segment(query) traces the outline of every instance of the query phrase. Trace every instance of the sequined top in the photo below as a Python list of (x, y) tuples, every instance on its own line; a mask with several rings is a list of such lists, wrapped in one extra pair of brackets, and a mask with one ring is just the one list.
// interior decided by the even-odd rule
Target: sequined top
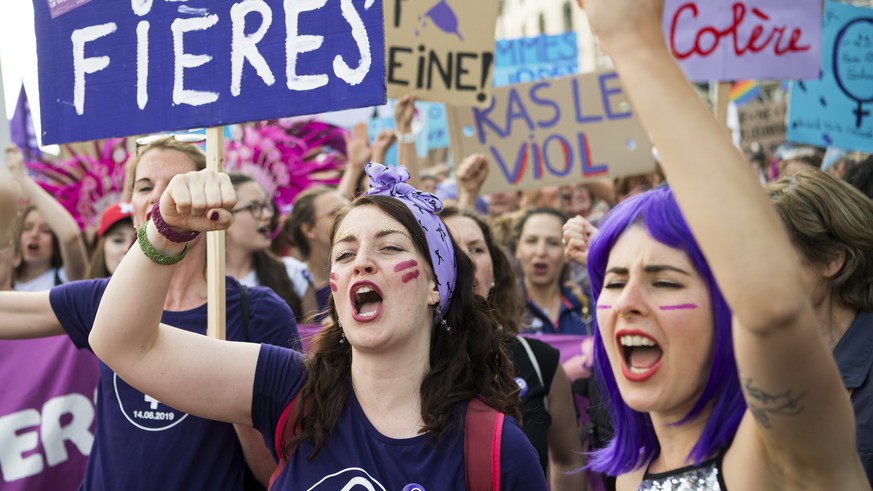
[(728, 491), (723, 479), (722, 464), (724, 450), (717, 457), (703, 462), (697, 465), (685, 467), (671, 471), (657, 474), (646, 472), (638, 489), (640, 491)]

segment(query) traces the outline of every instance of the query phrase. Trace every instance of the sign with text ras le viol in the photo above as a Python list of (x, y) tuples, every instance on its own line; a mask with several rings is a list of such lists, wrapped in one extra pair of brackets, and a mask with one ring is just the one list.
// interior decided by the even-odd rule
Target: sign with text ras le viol
[(482, 190), (483, 194), (573, 183), (594, 178), (613, 177), (649, 172), (655, 167), (647, 134), (636, 118), (615, 71), (606, 71), (495, 88), (491, 104), (486, 108), (447, 107), (452, 157), (456, 163), (471, 153), (483, 153), (489, 161), (490, 170)]
[(444, 0), (386, 0), (385, 5), (387, 90), (389, 97), (399, 98), (409, 93), (416, 94), (419, 100), (467, 106), (487, 105), (491, 94), (498, 1)]
[(688, 78), (693, 81), (728, 81), (742, 79), (809, 79), (818, 77), (822, 13), (821, 0), (737, 0), (733, 1), (693, 0), (666, 0), (664, 8), (663, 29), (670, 48)]
[(818, 80), (793, 82), (788, 113), (788, 127), (787, 136), (789, 140), (821, 146), (833, 146), (846, 150), (855, 150), (873, 153), (873, 9), (853, 6), (840, 2), (826, 1), (823, 29), (822, 74)]
[(164, 0), (92, 0), (53, 18), (48, 0), (34, 0), (38, 56), (43, 144), (49, 144), (220, 125), (383, 104), (386, 99), (385, 86), (382, 0), (188, 0), (184, 2)]

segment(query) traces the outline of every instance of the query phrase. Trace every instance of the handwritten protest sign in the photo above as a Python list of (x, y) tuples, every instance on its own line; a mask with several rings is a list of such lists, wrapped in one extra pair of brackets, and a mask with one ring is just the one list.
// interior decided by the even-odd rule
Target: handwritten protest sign
[(654, 166), (647, 134), (634, 115), (615, 72), (609, 71), (495, 88), (492, 103), (486, 108), (467, 108), (447, 107), (452, 156), (455, 162), (461, 162), (464, 156), (475, 152), (482, 153), (490, 160), (491, 169), (482, 190), (485, 194), (517, 189), (572, 183), (591, 178), (635, 174), (651, 171)]
[(820, 0), (747, 0), (729, 1), (693, 0), (665, 0), (663, 28), (670, 47), (686, 75), (691, 81), (727, 81), (747, 78), (756, 79), (808, 79), (818, 77), (822, 11)]
[(571, 75), (578, 73), (578, 46), (575, 32), (568, 32), (563, 34), (550, 36), (544, 35), (512, 39), (497, 40), (495, 48), (494, 86), (497, 87)]
[(873, 151), (873, 9), (857, 7), (834, 1), (826, 2), (823, 29), (822, 74), (819, 80), (792, 83), (788, 120), (788, 140), (824, 146), (834, 146), (847, 150)]
[(756, 101), (738, 107), (738, 115), (740, 135), (740, 146), (746, 155), (751, 154), (751, 145), (755, 142), (759, 143), (767, 156), (772, 156), (779, 145), (785, 142), (786, 136), (786, 114), (787, 106), (784, 101), (777, 102), (773, 101), (766, 102)]
[(314, 0), (306, 2), (271, 0), (190, 0), (183, 2), (138, 0), (89, 2), (52, 19), (48, 1), (34, 1), (39, 64), (43, 143), (56, 143), (224, 124), (382, 104), (385, 100), (384, 71), (384, 36), (381, 0)]
[(392, 0), (385, 3), (387, 85), (389, 97), (399, 98), (408, 93), (415, 93), (419, 99), (461, 105), (486, 105), (490, 97), (494, 56), (494, 40), (498, 3), (491, 1), (448, 0)]

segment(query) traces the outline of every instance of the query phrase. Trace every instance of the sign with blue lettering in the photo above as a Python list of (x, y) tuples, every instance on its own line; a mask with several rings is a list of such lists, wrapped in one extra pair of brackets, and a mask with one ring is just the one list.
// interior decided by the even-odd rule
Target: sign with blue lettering
[(43, 144), (49, 144), (226, 124), (384, 104), (386, 95), (382, 0), (188, 0), (183, 2), (166, 0), (93, 0), (56, 16), (46, 0), (34, 0), (38, 52)]
[(788, 119), (787, 140), (822, 146), (833, 146), (848, 150), (873, 152), (873, 9), (857, 7), (834, 1), (827, 1), (825, 7), (823, 28), (822, 71), (819, 80), (792, 83)]
[(575, 31), (557, 35), (544, 35), (512, 39), (497, 40), (495, 49), (494, 86), (497, 87), (571, 75), (578, 73), (578, 45)]
[(588, 179), (607, 176), (612, 177), (650, 172), (654, 165), (647, 133), (635, 116), (614, 70), (496, 88), (490, 105), (485, 108), (447, 107), (452, 157), (455, 162), (461, 162), (464, 156), (474, 153), (483, 153), (490, 161), (490, 171), (482, 189), (483, 194), (512, 190), (574, 183)]

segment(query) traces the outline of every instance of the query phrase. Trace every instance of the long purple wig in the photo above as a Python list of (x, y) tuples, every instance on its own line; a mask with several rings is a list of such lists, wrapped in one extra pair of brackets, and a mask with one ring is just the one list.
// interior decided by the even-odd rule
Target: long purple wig
[[(712, 364), (706, 384), (699, 399), (686, 416), (675, 424), (680, 425), (699, 415), (708, 405), (712, 404), (712, 412), (699, 439), (688, 456), (688, 461), (696, 464), (730, 444), (747, 406), (741, 392), (733, 348), (731, 328), (731, 312), (717, 285), (716, 281), (669, 188), (659, 188), (628, 199), (612, 210), (591, 242), (588, 257), (588, 269), (595, 302), (600, 297), (609, 255), (616, 242), (627, 229), (636, 224), (643, 225), (654, 239), (663, 244), (683, 251), (687, 254), (696, 270), (702, 277), (709, 290), (715, 331)], [(649, 414), (636, 411), (627, 406), (620, 393), (606, 353), (600, 331), (596, 326), (594, 345), (594, 365), (600, 388), (604, 395), (616, 435), (605, 448), (592, 452), (588, 466), (596, 471), (612, 475), (620, 475), (641, 467), (660, 454), (660, 447)]]

